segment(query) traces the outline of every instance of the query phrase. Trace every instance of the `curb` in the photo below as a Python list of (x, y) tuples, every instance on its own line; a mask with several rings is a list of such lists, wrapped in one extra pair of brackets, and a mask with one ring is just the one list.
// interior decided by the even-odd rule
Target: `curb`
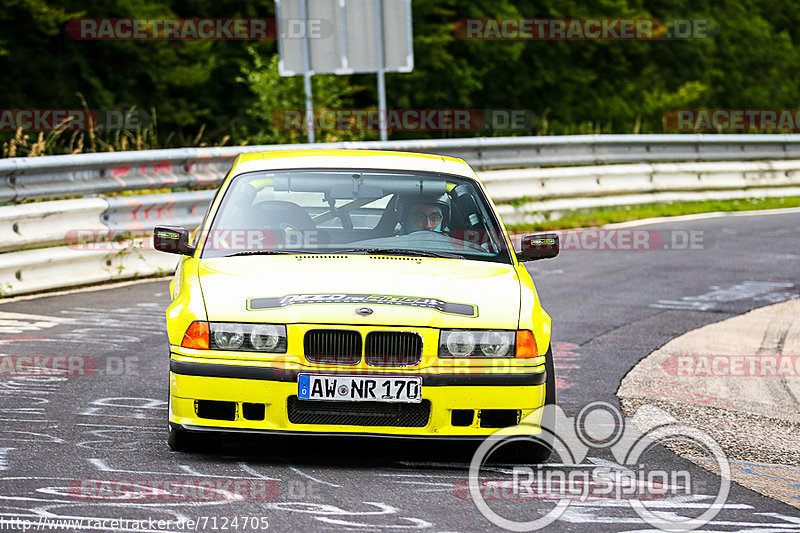
[(732, 481), (800, 509), (800, 440), (796, 438), (800, 430), (800, 298), (753, 310), (742, 315), (696, 329), (676, 338), (643, 359), (624, 377), (617, 393), (624, 411), (629, 414), (644, 403), (657, 405), (685, 424), (706, 430), (724, 449), (731, 463)]

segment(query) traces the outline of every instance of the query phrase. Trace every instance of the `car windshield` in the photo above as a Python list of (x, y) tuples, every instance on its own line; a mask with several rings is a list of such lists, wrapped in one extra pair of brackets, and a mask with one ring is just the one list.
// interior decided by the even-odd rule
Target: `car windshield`
[(511, 263), (511, 256), (497, 218), (482, 191), (472, 180), (447, 175), (378, 170), (332, 170), (303, 169), (246, 173), (235, 177), (225, 193), (211, 225), (202, 235), (202, 258), (244, 255), (314, 253), (384, 254), (465, 259)]

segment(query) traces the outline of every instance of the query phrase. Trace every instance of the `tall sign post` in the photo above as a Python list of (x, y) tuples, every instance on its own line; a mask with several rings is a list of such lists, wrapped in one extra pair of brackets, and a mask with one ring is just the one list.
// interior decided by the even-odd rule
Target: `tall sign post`
[(413, 49), (411, 15), (411, 0), (275, 0), (278, 23), (279, 71), (280, 76), (303, 75), (306, 98), (306, 126), (309, 142), (314, 142), (314, 120), (311, 90), (311, 76), (315, 74), (347, 74), (377, 72), (381, 140), (388, 140), (385, 80), (385, 72), (411, 72), (413, 68)]

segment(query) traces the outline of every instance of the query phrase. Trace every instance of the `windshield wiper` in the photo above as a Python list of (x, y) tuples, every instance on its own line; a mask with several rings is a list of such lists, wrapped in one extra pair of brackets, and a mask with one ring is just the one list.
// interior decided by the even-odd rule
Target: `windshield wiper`
[(307, 254), (316, 254), (321, 252), (307, 250), (291, 249), (272, 249), (268, 250), (251, 250), (239, 252), (225, 256), (226, 257), (257, 255), (284, 255)]
[(435, 252), (431, 251), (397, 248), (352, 248), (354, 249), (335, 250), (328, 253), (345, 254), (356, 254), (379, 255), (402, 255), (423, 257), (446, 258), (454, 258), (459, 259), (464, 257), (462, 255), (443, 252)]

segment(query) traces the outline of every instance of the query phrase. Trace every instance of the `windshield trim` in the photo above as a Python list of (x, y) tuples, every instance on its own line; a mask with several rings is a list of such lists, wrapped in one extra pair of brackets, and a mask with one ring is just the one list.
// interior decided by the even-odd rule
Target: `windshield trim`
[[(226, 198), (237, 180), (256, 174), (295, 172), (301, 171), (324, 172), (343, 172), (364, 173), (368, 172), (406, 174), (410, 176), (428, 177), (459, 182), (468, 182), (473, 185), (475, 194), (480, 198), (490, 221), (499, 231), (499, 237), (504, 246), (497, 254), (486, 256), (474, 254), (465, 254), (461, 260), (474, 260), (484, 262), (494, 262), (515, 265), (513, 248), (506, 229), (488, 196), (481, 181), (476, 177), (437, 171), (406, 169), (359, 167), (298, 167), (274, 169), (250, 170), (230, 176), (223, 183), (216, 193), (215, 200), (219, 200), (212, 217), (207, 217), (199, 233), (200, 246), (197, 247), (197, 259), (210, 259), (205, 256), (210, 231), (216, 222)], [(334, 254), (335, 250), (314, 249), (306, 252), (320, 254)], [(414, 249), (409, 249), (410, 254), (414, 253)], [(344, 246), (349, 249), (353, 247)]]

